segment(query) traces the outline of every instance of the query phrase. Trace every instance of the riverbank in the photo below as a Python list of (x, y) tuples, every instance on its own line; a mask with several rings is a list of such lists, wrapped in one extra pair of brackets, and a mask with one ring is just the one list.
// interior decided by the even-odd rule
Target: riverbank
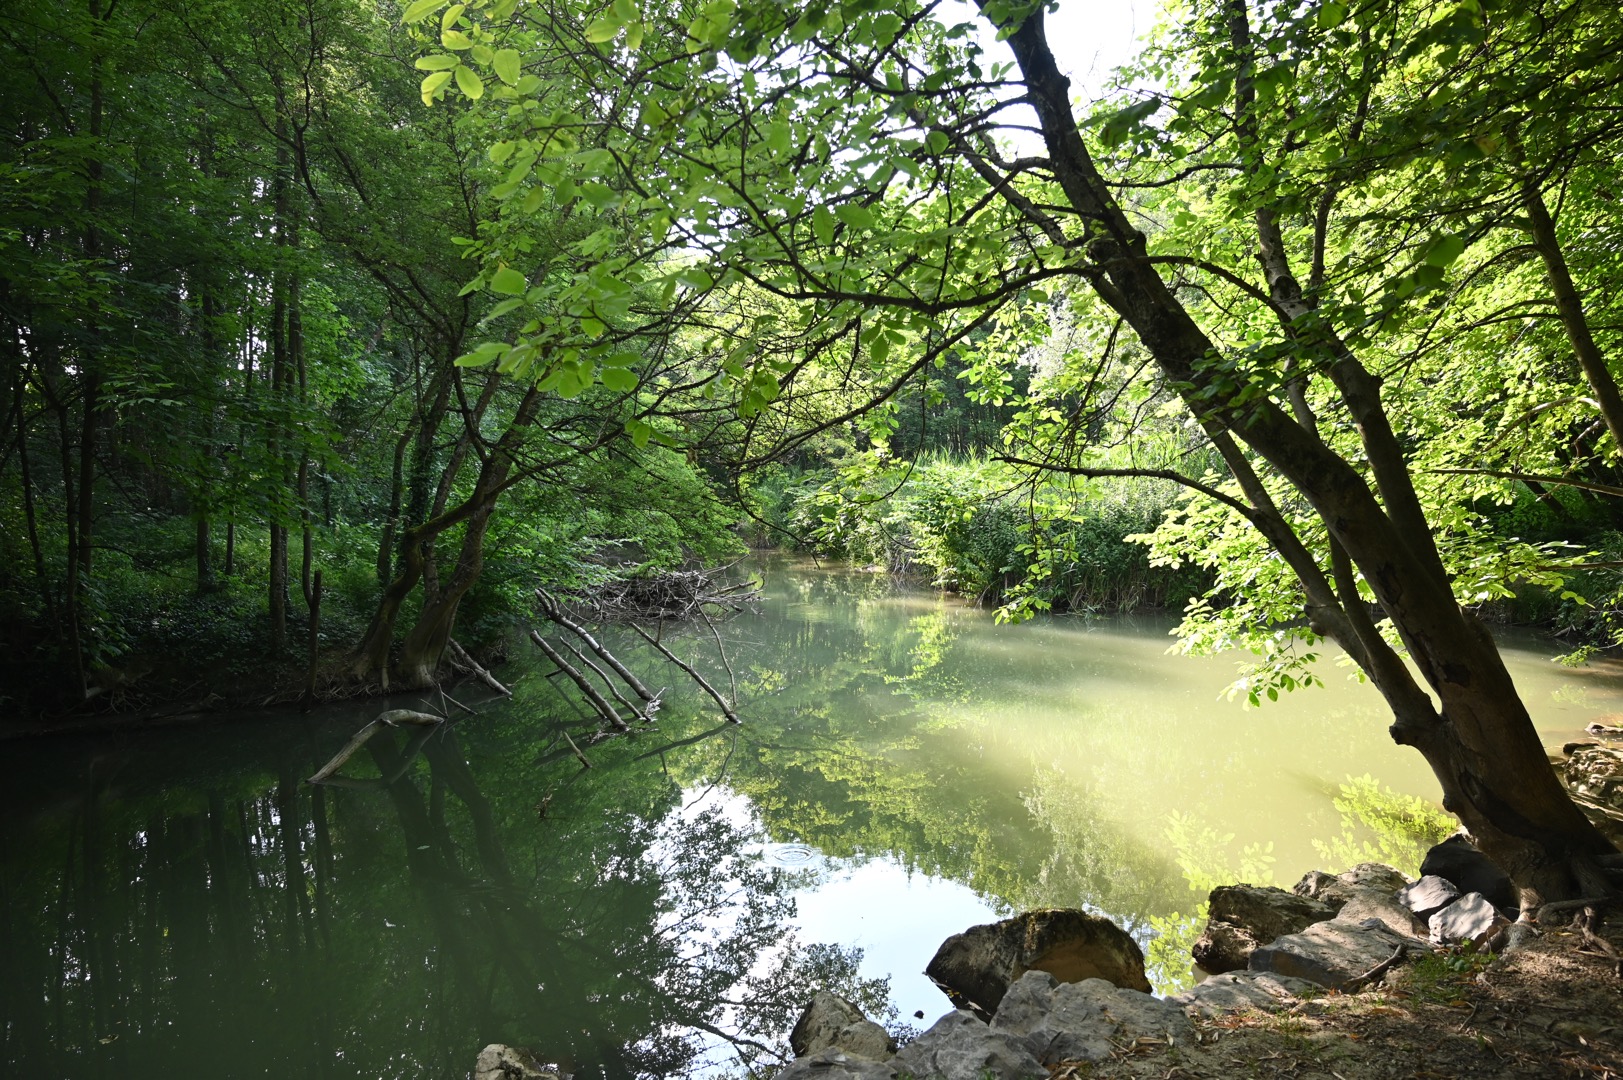
[[(1290, 893), (1238, 885), (1213, 892), (1214, 913), (1225, 893), (1245, 895), (1251, 929), (1274, 926), (1254, 949), (1189, 990), (1159, 998), (1143, 992), (1142, 971), (1119, 929), (1083, 912), (1036, 912), (955, 935), (943, 944), (928, 968), (964, 1011), (947, 1013), (921, 1033), (886, 1047), (878, 1027), (847, 1015), (851, 1007), (825, 994), (816, 995), (790, 1039), (799, 1055), (778, 1080), (890, 1080), (910, 1076), (947, 1080), (1112, 1078), (1122, 1080), (1231, 1080), (1238, 1077), (1295, 1077), (1304, 1080), (1374, 1080), (1494, 1077), (1613, 1077), (1623, 1070), (1623, 932), (1606, 928), (1597, 911), (1542, 911), (1542, 921), (1505, 922), (1475, 892), (1460, 898), (1442, 877), (1411, 880), (1389, 867), (1363, 864), (1339, 876), (1311, 873)], [(1436, 851), (1440, 871), (1460, 852), (1451, 844)]]
[[(1056, 1080), (1085, 1076), (1097, 1080), (1223, 1080), (1286, 1076), (1298, 1080), (1441, 1080), (1445, 1078), (1601, 1079), (1623, 1076), (1623, 983), (1609, 958), (1583, 948), (1576, 932), (1554, 929), (1508, 957), (1490, 959), (1463, 952), (1444, 954), (1396, 971), (1388, 983), (1358, 994), (1328, 994), (1274, 1014), (1254, 1010), (1195, 1022), (1197, 1043), (1181, 1046), (1141, 1041), (1118, 1047), (1105, 1061), (1056, 1069)], [(1610, 928), (1602, 932), (1614, 947), (1623, 947), (1623, 932)]]

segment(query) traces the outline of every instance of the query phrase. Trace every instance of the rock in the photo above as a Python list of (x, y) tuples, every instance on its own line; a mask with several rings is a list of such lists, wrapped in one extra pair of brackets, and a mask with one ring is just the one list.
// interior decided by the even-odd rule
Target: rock
[(1407, 886), (1399, 892), (1398, 899), (1418, 918), (1426, 920), (1435, 912), (1454, 902), (1460, 895), (1458, 888), (1445, 879), (1435, 875), (1426, 875), (1413, 885)]
[(1609, 738), (1623, 737), (1623, 727), (1618, 726), (1606, 725), (1597, 722), (1586, 725), (1586, 732), (1598, 736)]
[(1607, 805), (1623, 807), (1623, 749), (1596, 744), (1574, 747), (1571, 758), (1564, 765), (1564, 778), (1571, 789)]
[(1455, 885), (1462, 893), (1479, 892), (1497, 907), (1513, 910), (1519, 908), (1519, 894), (1506, 874), (1480, 851), (1462, 834), (1457, 834), (1430, 849), (1421, 865), (1422, 876), (1439, 876)]
[(1046, 972), (1032, 971), (1011, 986), (991, 1024), (992, 1029), (1022, 1035), (1029, 1050), (1041, 1062), (1050, 1066), (1063, 1061), (1099, 1061), (1110, 1057), (1117, 1044), (1130, 1044), (1141, 1038), (1177, 1045), (1195, 1046), (1195, 1030), (1181, 1007), (1142, 992), (1118, 987), (1100, 978), (1062, 984)]
[(924, 971), (961, 1009), (967, 1007), (988, 1019), (996, 1010), (1008, 988), (1029, 970), (1046, 971), (1063, 983), (1095, 978), (1148, 993), (1151, 988), (1144, 974), (1142, 951), (1134, 939), (1108, 920), (1076, 909), (1052, 909), (1030, 912), (996, 923), (977, 926), (946, 939)]
[(1208, 973), (1219, 974), (1245, 968), (1252, 952), (1264, 942), (1243, 927), (1210, 918), (1207, 925), (1191, 948), (1191, 955), (1199, 967)]
[(1187, 991), (1168, 997), (1167, 1001), (1178, 1005), (1190, 1016), (1210, 1017), (1251, 1009), (1273, 1011), (1288, 1007), (1302, 998), (1323, 991), (1322, 987), (1308, 980), (1279, 975), (1271, 972), (1244, 971), (1214, 975)]
[(473, 1080), (569, 1080), (569, 1075), (556, 1065), (542, 1063), (534, 1052), (527, 1049), (498, 1044), (489, 1044), (480, 1051), (473, 1072)]
[(1048, 1077), (1048, 1071), (1031, 1052), (1025, 1040), (1012, 1032), (993, 1029), (970, 1012), (959, 1010), (942, 1017), (929, 1029), (902, 1049), (889, 1064), (897, 1074), (953, 1080), (985, 1080), (988, 1073), (996, 1080), (1023, 1080)]
[(1336, 876), (1322, 871), (1314, 870), (1307, 873), (1291, 890), (1297, 895), (1318, 900), (1338, 909), (1340, 902), (1343, 898), (1337, 888), (1339, 882)]
[(1249, 966), (1252, 971), (1273, 973), (1307, 980), (1332, 989), (1345, 989), (1356, 979), (1391, 957), (1398, 946), (1403, 945), (1417, 951), (1429, 951), (1430, 946), (1418, 939), (1399, 934), (1372, 919), (1369, 926), (1338, 920), (1313, 924), (1298, 934), (1284, 936), (1256, 950), (1251, 956)]
[(1503, 915), (1479, 893), (1467, 893), (1452, 904), (1431, 915), (1429, 924), (1432, 941), (1441, 944), (1469, 941), (1479, 948), (1486, 948), (1489, 942), (1511, 925), (1511, 921)]
[(900, 1071), (890, 1062), (880, 1062), (850, 1055), (834, 1046), (809, 1056), (799, 1057), (788, 1066), (774, 1074), (774, 1080), (897, 1080)]
[(1426, 929), (1423, 921), (1417, 919), (1412, 911), (1401, 901), (1396, 893), (1380, 888), (1355, 886), (1350, 889), (1346, 900), (1336, 915), (1336, 920), (1362, 925), (1373, 918), (1396, 933), (1408, 936), (1423, 935)]
[(1210, 894), (1208, 926), (1191, 950), (1194, 959), (1206, 972), (1221, 973), (1244, 968), (1251, 952), (1259, 945), (1335, 916), (1337, 909), (1326, 903), (1284, 890), (1242, 884), (1215, 888)]
[(790, 1046), (796, 1057), (806, 1057), (833, 1046), (855, 1056), (877, 1061), (886, 1059), (896, 1052), (894, 1041), (882, 1026), (866, 1018), (855, 1005), (843, 998), (825, 991), (817, 991), (797, 1022), (790, 1036)]
[(1339, 875), (1332, 875), (1319, 871), (1308, 872), (1292, 889), (1296, 894), (1318, 900), (1339, 910), (1358, 888), (1381, 889), (1391, 895), (1410, 883), (1410, 879), (1395, 868), (1379, 863), (1362, 863)]

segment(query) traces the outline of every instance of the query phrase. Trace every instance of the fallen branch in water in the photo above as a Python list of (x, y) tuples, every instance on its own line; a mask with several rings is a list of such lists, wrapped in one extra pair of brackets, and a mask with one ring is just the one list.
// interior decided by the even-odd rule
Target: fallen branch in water
[(626, 730), (628, 725), (609, 702), (583, 674), (572, 665), (535, 630), (531, 630), (530, 638), (555, 665), (578, 686), (605, 722), (617, 730)]
[(447, 651), (450, 656), (453, 669), (473, 675), (495, 692), (509, 698), (513, 697), (512, 692), (500, 682), (485, 668), (472, 658), (470, 654), (456, 640), (452, 639), (447, 642)]
[(640, 573), (632, 576), (611, 578), (580, 599), (581, 605), (592, 609), (598, 619), (624, 620), (639, 619), (649, 620), (686, 619), (696, 616), (705, 606), (720, 607), (735, 612), (753, 608), (760, 598), (760, 583), (753, 579), (728, 585), (719, 584), (718, 579), (732, 564), (713, 568)]
[(632, 627), (642, 638), (659, 651), (670, 661), (681, 669), (716, 701), (729, 721), (739, 723), (739, 718), (724, 697), (700, 674), (692, 667), (678, 658), (664, 645), (633, 622)]
[(556, 599), (542, 589), (536, 589), (536, 595), (544, 613), (553, 622), (576, 635), (585, 645), (622, 678), (631, 689), (645, 702), (655, 702), (657, 698), (633, 673), (622, 664), (583, 627), (568, 617)]
[(428, 727), (437, 726), (446, 720), (442, 716), (402, 709), (385, 711), (360, 729), (338, 753), (305, 782), (312, 784), (327, 782), (330, 777), (347, 762), (350, 757), (377, 733), (387, 727), (395, 727), (403, 725)]

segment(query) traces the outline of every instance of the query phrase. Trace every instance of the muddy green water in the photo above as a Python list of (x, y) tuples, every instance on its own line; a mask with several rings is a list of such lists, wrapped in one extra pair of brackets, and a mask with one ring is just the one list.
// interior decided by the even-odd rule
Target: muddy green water
[[(815, 982), (889, 977), (889, 999), (904, 1021), (948, 1006), (919, 973), (943, 936), (1018, 908), (1079, 904), (1110, 915), (1148, 943), (1152, 922), (1194, 908), (1188, 874), (1238, 875), (1290, 884), (1306, 870), (1374, 850), (1404, 854), (1400, 843), (1347, 813), (1342, 785), (1366, 773), (1396, 792), (1434, 799), (1437, 789), (1417, 755), (1389, 744), (1379, 698), (1327, 663), (1327, 686), (1253, 711), (1222, 698), (1235, 661), (1168, 655), (1170, 619), (1057, 619), (1004, 628), (955, 600), (843, 569), (779, 560), (761, 564), (768, 598), (761, 612), (721, 624), (731, 675), (704, 627), (668, 639), (740, 703), (736, 727), (647, 649), (618, 639), (615, 650), (669, 690), (655, 730), (595, 744), (585, 723), (526, 654), (502, 671), (517, 691), (512, 702), (466, 699), (479, 712), (424, 741), (405, 732), (374, 740), (344, 771), (358, 786), (313, 787), (300, 783), (382, 707), (249, 717), (184, 732), (6, 746), (0, 800), (0, 1023), (7, 1077), (462, 1077), (485, 1042), (529, 1044), (591, 1076), (720, 1075), (739, 1061), (719, 1031), (774, 1044)], [(1506, 652), (1548, 744), (1575, 737), (1590, 720), (1623, 710), (1623, 667), (1558, 668), (1536, 638), (1507, 636)], [(1166, 964), (1151, 975), (1166, 988), (1188, 973)], [(580, 767), (565, 730), (594, 767)]]

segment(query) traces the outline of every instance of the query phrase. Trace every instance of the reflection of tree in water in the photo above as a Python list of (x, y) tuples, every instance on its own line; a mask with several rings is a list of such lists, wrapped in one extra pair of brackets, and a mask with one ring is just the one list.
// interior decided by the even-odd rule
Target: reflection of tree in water
[(176, 785), (110, 795), (100, 764), (69, 816), (7, 816), (3, 838), (3, 1050), (16, 1076), (170, 1077), (179, 1065), (223, 1076), (453, 1076), (465, 1074), (479, 1046), (491, 1040), (528, 1045), (592, 1077), (678, 1076), (736, 1045), (755, 1055), (785, 1034), (770, 1027), (801, 1001), (809, 974), (855, 968), (846, 952), (798, 948), (783, 928), (792, 906), (787, 875), (751, 855), (753, 832), (717, 814), (673, 815), (676, 787), (655, 768), (617, 769), (607, 749), (600, 757), (601, 782), (563, 786), (539, 821), (534, 804), (546, 775), (525, 774), (526, 755), (503, 754), (482, 787), (452, 729), (421, 742), (416, 762), (384, 737), (368, 743), (383, 790), (325, 790), (299, 784), (316, 755), (286, 754), (274, 780), (255, 774), (211, 778), (203, 791)]
[(962, 882), (1002, 907), (1087, 906), (1139, 928), (1178, 891), (1178, 871), (1171, 857), (1116, 825), (1096, 788), (1075, 786), (1053, 770), (1039, 770), (1036, 790), (1023, 792), (973, 751), (977, 731), (997, 739), (995, 712), (960, 708), (972, 696), (973, 662), (958, 654), (959, 638), (975, 621), (974, 613), (934, 598), (916, 600), (863, 590), (858, 596), (826, 595), (816, 617), (787, 627), (784, 640), (741, 655), (748, 668), (742, 713), (749, 718), (730, 757), (712, 745), (674, 766), (687, 783), (709, 783), (723, 774), (729, 787), (749, 797), (774, 840), (805, 842), (838, 859), (893, 856), (907, 868)]

